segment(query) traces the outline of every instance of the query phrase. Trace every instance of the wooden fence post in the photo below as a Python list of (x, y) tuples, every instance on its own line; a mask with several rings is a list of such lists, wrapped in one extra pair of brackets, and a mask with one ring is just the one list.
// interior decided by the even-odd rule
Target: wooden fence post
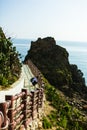
[(7, 110), (7, 105), (5, 101), (4, 103), (0, 103), (0, 110), (2, 114), (1, 115), (2, 119), (1, 117), (2, 124), (1, 125), (1, 129), (2, 129), (6, 130), (8, 127), (8, 123), (9, 125), (7, 118), (7, 112), (6, 114)]
[(22, 89), (22, 92), (25, 92), (24, 96), (22, 98), (22, 103), (24, 104), (23, 111), (22, 112), (24, 116), (23, 120), (24, 120), (23, 124), (25, 127), (26, 129), (27, 127), (27, 123), (26, 125), (27, 117), (27, 98), (28, 90), (26, 89)]
[(32, 119), (34, 119), (34, 96), (35, 92), (33, 91), (31, 91), (32, 95)]
[(42, 87), (39, 91), (39, 107), (42, 108), (43, 102), (43, 89)]
[(37, 103), (37, 114), (39, 111), (39, 89), (37, 89), (38, 93), (37, 94), (38, 98)]
[(13, 115), (13, 111), (14, 107), (12, 106), (14, 106), (13, 102), (14, 100), (14, 96), (10, 95), (6, 95), (5, 97), (6, 101), (9, 100), (11, 101), (11, 103), (9, 107), (8, 113), (8, 117), (10, 120), (9, 130), (14, 130), (14, 124)]

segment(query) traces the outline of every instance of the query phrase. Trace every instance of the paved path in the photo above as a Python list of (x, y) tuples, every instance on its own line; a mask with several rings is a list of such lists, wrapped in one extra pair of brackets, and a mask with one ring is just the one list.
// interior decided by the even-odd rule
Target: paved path
[(30, 81), (31, 78), (34, 77), (34, 76), (31, 71), (29, 67), (27, 66), (29, 65), (23, 65), (23, 69), (24, 81), (24, 87), (29, 89), (30, 92), (33, 88), (34, 89), (31, 82)]
[(24, 86), (24, 78), (22, 73), (21, 76), (18, 81), (16, 81), (13, 85), (12, 83), (11, 87), (4, 90), (1, 90), (0, 93), (0, 103), (4, 102), (5, 100), (5, 95), (15, 95), (21, 92), (21, 90)]
[(30, 81), (30, 79), (34, 76), (31, 71), (29, 67), (27, 66), (29, 65), (24, 65), (23, 63), (22, 68), (22, 73), (20, 79), (13, 84), (12, 87), (6, 90), (4, 90), (0, 91), (0, 102), (4, 102), (5, 100), (5, 95), (15, 95), (19, 93), (20, 93), (22, 88), (26, 88), (30, 91), (33, 91), (35, 89), (32, 85)]

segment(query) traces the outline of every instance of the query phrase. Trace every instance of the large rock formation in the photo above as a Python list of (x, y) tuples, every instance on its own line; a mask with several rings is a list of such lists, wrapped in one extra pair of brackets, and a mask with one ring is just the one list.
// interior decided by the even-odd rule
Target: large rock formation
[(55, 39), (51, 37), (46, 37), (48, 38), (42, 38), (44, 39), (38, 38), (38, 40), (34, 42), (32, 40), (31, 45), (30, 51), (29, 49), (27, 56), (26, 54), (25, 61), (29, 60), (27, 59), (31, 59), (31, 60), (38, 68), (48, 80), (51, 84), (59, 88), (63, 88), (61, 87), (67, 85), (70, 86), (74, 86), (72, 85), (77, 86), (75, 85), (81, 86), (81, 89), (84, 85), (85, 87), (85, 81), (83, 77), (83, 73), (79, 70), (78, 71), (78, 67), (75, 65), (70, 65), (68, 58), (69, 55), (65, 48), (62, 47), (58, 45), (56, 45), (56, 43)]

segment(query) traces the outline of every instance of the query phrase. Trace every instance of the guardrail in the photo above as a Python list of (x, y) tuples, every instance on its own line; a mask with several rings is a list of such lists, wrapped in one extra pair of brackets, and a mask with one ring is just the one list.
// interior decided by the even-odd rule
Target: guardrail
[(40, 71), (33, 63), (30, 59), (26, 61), (25, 64), (27, 64), (31, 70), (33, 74), (33, 75), (38, 76), (38, 83), (40, 87), (44, 88), (45, 84), (43, 80), (43, 77)]
[(25, 127), (23, 128), (27, 128), (28, 125), (29, 127), (30, 122), (36, 118), (37, 118), (37, 117), (39, 113), (39, 109), (42, 108), (43, 100), (43, 96), (44, 92), (43, 88), (40, 88), (35, 91), (31, 91), (30, 93), (27, 89), (22, 89), (22, 91), (18, 94), (14, 96), (10, 95), (5, 96), (5, 100), (7, 100), (3, 103), (0, 103), (0, 130), (19, 130), (22, 125)]
[(29, 92), (28, 89), (22, 89), (20, 93), (14, 96), (10, 95), (6, 95), (5, 97), (5, 101), (4, 103), (0, 103), (0, 130), (19, 130), (22, 125), (25, 128), (27, 128), (29, 125), (31, 121), (32, 121), (39, 116), (39, 111), (41, 107), (42, 109), (43, 103), (44, 87), (44, 83), (42, 78), (42, 74), (41, 73), (38, 69), (32, 62), (33, 61), (29, 60), (26, 62), (34, 75), (39, 77), (38, 81), (39, 87), (37, 90)]

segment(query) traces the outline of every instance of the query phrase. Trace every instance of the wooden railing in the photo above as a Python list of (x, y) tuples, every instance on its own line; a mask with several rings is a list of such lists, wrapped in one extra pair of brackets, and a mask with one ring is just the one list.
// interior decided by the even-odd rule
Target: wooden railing
[(39, 88), (37, 90), (29, 92), (29, 90), (27, 89), (22, 89), (22, 91), (18, 94), (14, 96), (10, 95), (6, 95), (5, 97), (5, 101), (4, 103), (0, 103), (0, 130), (19, 130), (22, 125), (24, 128), (28, 128), (26, 127), (29, 126), (30, 122), (34, 120), (39, 115), (39, 111), (41, 107), (42, 109), (43, 103), (44, 87), (44, 83), (42, 78), (42, 74), (41, 73), (38, 69), (32, 62), (31, 60), (28, 60), (26, 63), (29, 67), (34, 75), (40, 77), (38, 78), (38, 82)]
[(30, 93), (27, 89), (22, 89), (21, 93), (18, 94), (14, 96), (9, 95), (9, 97), (7, 94), (6, 98), (5, 96), (6, 100), (4, 103), (0, 103), (0, 130), (19, 130), (20, 126), (24, 126), (24, 128), (28, 128), (26, 127), (29, 126), (30, 122), (34, 119), (37, 118), (37, 117), (39, 113), (39, 109), (42, 108), (43, 100), (43, 95), (44, 91), (43, 88), (40, 88), (35, 91), (31, 91)]

